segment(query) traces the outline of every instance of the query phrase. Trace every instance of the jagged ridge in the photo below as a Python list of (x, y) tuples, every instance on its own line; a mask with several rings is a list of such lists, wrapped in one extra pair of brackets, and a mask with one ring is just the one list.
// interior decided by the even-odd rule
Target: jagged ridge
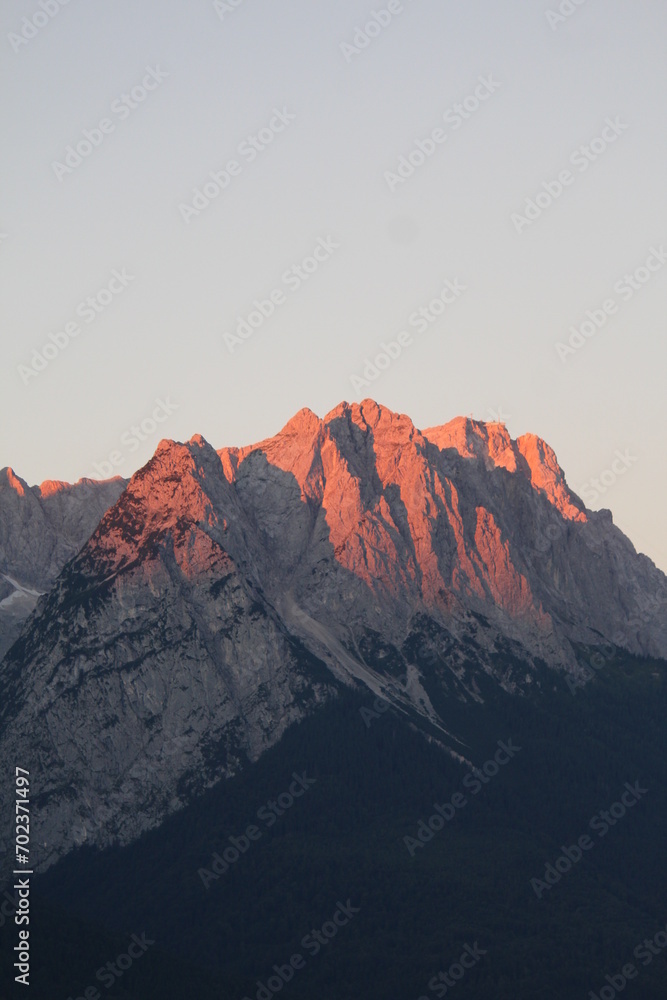
[[(136, 473), (78, 554), (68, 562), (0, 666), (0, 750), (36, 770), (38, 865), (45, 866), (77, 843), (128, 842), (209, 785), (254, 760), (293, 723), (335, 694), (340, 683), (367, 686), (458, 755), (463, 750), (438, 713), (443, 696), (478, 701), (489, 681), (519, 694), (536, 683), (543, 663), (579, 676), (578, 646), (612, 641), (632, 652), (667, 658), (665, 616), (635, 615), (656, 593), (667, 594), (666, 579), (645, 556), (639, 556), (605, 512), (591, 513), (569, 489), (552, 449), (531, 434), (513, 441), (504, 426), (461, 419), (422, 432), (406, 417), (366, 400), (359, 404), (342, 403), (322, 419), (303, 409), (276, 436), (249, 447), (214, 450), (199, 434), (185, 444), (162, 440), (150, 462)], [(7, 487), (25, 499), (26, 486), (13, 476)]]

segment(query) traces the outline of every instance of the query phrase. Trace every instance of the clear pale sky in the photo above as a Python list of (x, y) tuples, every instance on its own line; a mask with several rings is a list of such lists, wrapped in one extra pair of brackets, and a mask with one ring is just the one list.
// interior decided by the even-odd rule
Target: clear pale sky
[[(276, 432), (303, 405), (322, 415), (341, 401), (372, 397), (427, 427), (463, 414), (505, 421), (513, 436), (535, 431), (553, 445), (571, 486), (594, 508), (607, 507), (635, 544), (667, 571), (665, 499), (667, 220), (666, 177), (667, 5), (657, 0), (403, 0), (292, 1), (116, 0), (112, 3), (5, 0), (0, 11), (3, 160), (0, 230), (2, 337), (0, 460), (32, 484), (50, 478), (73, 481), (100, 468), (128, 476), (150, 457), (162, 436), (184, 441), (199, 431), (215, 446), (250, 443)], [(245, 340), (236, 331), (256, 299), (270, 312)], [(366, 360), (376, 358), (384, 341), (397, 356), (362, 384)], [(568, 354), (558, 348), (589, 318)]]

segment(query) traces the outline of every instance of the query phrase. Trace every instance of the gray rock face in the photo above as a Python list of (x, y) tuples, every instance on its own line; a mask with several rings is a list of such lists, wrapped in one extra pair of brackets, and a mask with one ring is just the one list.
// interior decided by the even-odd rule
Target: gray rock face
[(552, 449), (531, 434), (513, 442), (502, 424), (484, 424), (462, 418), (421, 433), (409, 419), (368, 401), (352, 406), (343, 403), (323, 420), (303, 410), (275, 437), (246, 449), (224, 449), (219, 452), (227, 478), (233, 483), (244, 510), (261, 531), (261, 546), (256, 555), (263, 585), (277, 603), (288, 593), (300, 607), (342, 636), (370, 627), (395, 643), (403, 640), (413, 616), (424, 612), (455, 631), (472, 613), (489, 621), (489, 627), (554, 666), (576, 668), (572, 642), (593, 643), (610, 638), (633, 653), (667, 657), (667, 578), (614, 526), (609, 511), (591, 512), (569, 489)]
[(202, 441), (187, 446), (163, 443), (148, 466), (135, 475), (118, 503), (106, 513), (89, 542), (65, 567), (49, 593), (41, 598), (19, 641), (10, 649), (1, 666), (0, 743), (16, 763), (32, 772), (34, 865), (44, 868), (75, 845), (130, 841), (211, 783), (233, 773), (279, 739), (285, 729), (335, 690), (336, 683), (294, 635), (290, 635), (248, 572), (252, 566), (238, 567), (223, 545), (229, 527), (217, 511), (241, 512), (215, 452)]
[(30, 487), (8, 467), (0, 470), (0, 658), (18, 636), (21, 625), (34, 608), (38, 597), (51, 587), (67, 560), (77, 553), (93, 532), (103, 514), (118, 498), (128, 482), (120, 477), (101, 482), (85, 479), (74, 485), (59, 482), (47, 481), (38, 486)]
[(608, 513), (592, 514), (570, 490), (551, 449), (532, 435), (512, 441), (503, 426), (462, 420), (421, 433), (409, 420), (369, 401), (338, 407), (323, 420), (303, 410), (275, 437), (249, 448), (215, 451), (198, 435), (185, 445), (163, 440), (151, 461), (135, 475), (79, 552), (68, 561), (0, 665), (0, 754), (33, 772), (33, 864), (41, 869), (78, 844), (128, 843), (205, 788), (255, 760), (293, 724), (333, 696), (341, 684), (363, 686), (389, 699), (411, 722), (440, 731), (441, 742), (454, 751), (456, 735), (447, 732), (436, 706), (445, 696), (481, 702), (480, 677), (518, 694), (538, 682), (538, 664), (581, 676), (577, 648), (611, 641), (627, 650), (667, 658), (666, 577), (615, 528)]

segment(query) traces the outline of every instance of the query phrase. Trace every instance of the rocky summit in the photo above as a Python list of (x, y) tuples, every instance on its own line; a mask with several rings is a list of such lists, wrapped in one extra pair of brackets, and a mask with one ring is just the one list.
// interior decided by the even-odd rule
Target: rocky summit
[(34, 608), (38, 597), (50, 588), (67, 560), (76, 554), (91, 535), (105, 511), (116, 501), (127, 484), (127, 480), (118, 477), (102, 482), (84, 478), (74, 485), (50, 480), (32, 488), (9, 467), (0, 470), (0, 658), (18, 635), (21, 624)]
[(32, 771), (34, 866), (42, 870), (79, 844), (129, 843), (204, 790), (254, 761), (293, 725), (336, 696), (343, 686), (367, 689), (459, 759), (465, 752), (441, 711), (446, 699), (481, 704), (495, 686), (520, 697), (544, 684), (552, 670), (575, 686), (583, 683), (592, 651), (617, 647), (633, 654), (667, 659), (667, 579), (614, 525), (609, 511), (591, 512), (569, 488), (552, 448), (531, 433), (513, 440), (503, 425), (462, 418), (421, 431), (406, 417), (366, 399), (360, 404), (342, 403), (323, 418), (302, 409), (276, 436), (249, 447), (215, 449), (198, 434), (185, 444), (163, 440), (150, 461), (127, 482), (51, 484), (32, 489), (6, 468), (0, 478), (0, 567), (8, 589), (0, 608), (22, 591), (31, 614), (0, 664), (0, 754)]

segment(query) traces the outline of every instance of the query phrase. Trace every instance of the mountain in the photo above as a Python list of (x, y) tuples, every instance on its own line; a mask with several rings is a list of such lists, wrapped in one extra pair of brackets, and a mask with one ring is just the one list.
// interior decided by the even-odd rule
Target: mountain
[(31, 488), (9, 467), (0, 470), (0, 657), (17, 637), (21, 624), (34, 608), (38, 597), (50, 588), (67, 560), (77, 553), (90, 536), (104, 513), (119, 497), (128, 482), (120, 477), (100, 482), (84, 478), (74, 485), (50, 480)]
[[(368, 400), (351, 406), (344, 402), (322, 421), (306, 409), (297, 414), (277, 436), (246, 449), (223, 449), (219, 453), (227, 477), (262, 534), (262, 574), (276, 600), (294, 598), (301, 608), (310, 609), (335, 626), (374, 628), (402, 640), (416, 613), (434, 614), (449, 627), (483, 616), (497, 630), (547, 662), (574, 665), (572, 642), (595, 642), (617, 635), (619, 622), (633, 616), (651, 595), (665, 590), (666, 577), (614, 527), (609, 511), (590, 512), (569, 489), (552, 449), (533, 434), (512, 441), (505, 427), (464, 418), (421, 432), (406, 418)], [(631, 651), (661, 656), (667, 654), (667, 628), (663, 620), (628, 629), (618, 643)], [(289, 474), (284, 491), (276, 470)]]
[[(341, 404), (322, 419), (303, 409), (276, 436), (250, 447), (215, 450), (199, 434), (185, 444), (162, 440), (151, 460), (133, 476), (86, 542), (66, 563), (0, 664), (0, 753), (34, 772), (33, 864), (42, 871), (76, 847), (131, 843), (222, 781), (238, 774), (277, 744), (294, 724), (311, 718), (352, 688), (384, 699), (403, 720), (445, 751), (446, 758), (471, 764), (470, 750), (455, 720), (461, 708), (480, 708), (499, 693), (524, 697), (566, 679), (572, 691), (591, 673), (589, 661), (619, 648), (634, 656), (667, 659), (667, 622), (657, 611), (667, 594), (667, 578), (613, 524), (609, 512), (589, 512), (570, 488), (551, 448), (532, 434), (512, 440), (504, 426), (461, 419), (420, 432), (407, 417), (368, 401)], [(75, 533), (70, 526), (69, 541), (39, 564), (39, 546), (31, 544), (19, 579), (33, 582), (46, 567), (52, 574)], [(90, 512), (91, 485), (57, 510)], [(121, 482), (94, 493), (101, 508)], [(7, 540), (9, 566), (22, 558)]]
[[(221, 1000), (269, 1000), (281, 981), (273, 977), (299, 952), (306, 961), (283, 990), (293, 1000), (378, 1000), (443, 996), (443, 977), (465, 950), (478, 944), (484, 959), (467, 970), (460, 994), (472, 1000), (525, 1000), (612, 996), (606, 985), (630, 961), (636, 966), (634, 995), (644, 1000), (664, 1000), (666, 869), (662, 861), (667, 820), (667, 692), (665, 663), (618, 653), (575, 698), (552, 670), (554, 684), (518, 697), (488, 682), (483, 705), (457, 702), (447, 717), (466, 746), (466, 762), (453, 758), (394, 707), (379, 712), (368, 689), (346, 689), (290, 730), (252, 766), (218, 783), (128, 846), (74, 851), (31, 881), (31, 939), (40, 944), (30, 993), (37, 1000), (82, 996), (135, 935), (145, 932), (153, 944), (107, 995), (128, 1000)], [(339, 903), (356, 909), (351, 925), (335, 930), (329, 923)], [(4, 970), (9, 981), (13, 930), (7, 928), (8, 949), (0, 949), (0, 996)], [(309, 791), (292, 801), (288, 792), (295, 774), (307, 782)], [(639, 788), (640, 800), (622, 815), (627, 784)], [(578, 861), (574, 844), (587, 832), (591, 845)], [(499, 741), (512, 749), (495, 775)]]

